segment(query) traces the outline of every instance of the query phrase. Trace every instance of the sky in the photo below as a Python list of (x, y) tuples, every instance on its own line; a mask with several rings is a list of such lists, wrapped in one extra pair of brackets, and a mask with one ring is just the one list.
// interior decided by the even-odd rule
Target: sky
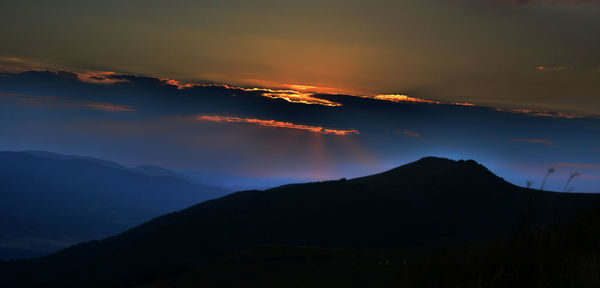
[(270, 0), (251, 1), (129, 0), (82, 1), (74, 0), (38, 1), (7, 0), (0, 2), (0, 32), (2, 36), (0, 55), (38, 62), (68, 70), (100, 70), (198, 82), (219, 83), (243, 86), (279, 87), (289, 84), (324, 87), (351, 94), (370, 95), (399, 93), (421, 98), (507, 107), (520, 107), (569, 112), (600, 113), (600, 53), (600, 8), (599, 1), (571, 0), (493, 0), (313, 1), (292, 1)]
[(271, 0), (249, 1), (109, 1), (4, 1), (0, 2), (0, 150), (38, 150), (97, 157), (130, 165), (153, 164), (189, 173), (205, 180), (245, 187), (359, 176), (382, 171), (429, 155), (461, 159), (475, 159), (515, 184), (524, 185), (529, 179), (539, 186), (549, 167), (556, 167), (548, 182), (548, 189), (562, 191), (570, 173), (581, 172), (572, 182), (576, 191), (600, 193), (600, 36), (600, 0), (528, 0), (280, 1)]
[(174, 80), (113, 73), (96, 74), (41, 70), (1, 74), (0, 79), (0, 151), (40, 150), (112, 160), (129, 166), (152, 164), (184, 172), (213, 184), (246, 187), (355, 177), (384, 171), (426, 156), (436, 156), (454, 159), (474, 159), (513, 183), (524, 186), (528, 179), (540, 186), (547, 169), (553, 166), (556, 171), (549, 180), (547, 188), (562, 191), (570, 173), (582, 173), (573, 183), (579, 192), (597, 192), (600, 176), (600, 117), (539, 110), (497, 108), (464, 103), (440, 102), (401, 95), (379, 95), (375, 97), (361, 97), (339, 94), (307, 94), (300, 91), (240, 87), (210, 84), (184, 85)]

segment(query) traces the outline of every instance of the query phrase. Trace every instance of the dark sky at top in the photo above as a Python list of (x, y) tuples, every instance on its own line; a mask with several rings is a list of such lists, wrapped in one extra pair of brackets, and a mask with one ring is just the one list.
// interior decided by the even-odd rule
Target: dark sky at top
[(279, 87), (290, 84), (324, 87), (355, 95), (371, 95), (395, 93), (447, 102), (464, 102), (501, 107), (521, 107), (567, 112), (600, 113), (600, 4), (594, 0), (473, 0), (315, 1), (258, 0), (197, 1), (117, 0), (93, 1), (66, 0), (44, 1), (5, 0), (0, 2), (0, 54), (5, 63), (15, 59), (34, 65), (76, 71), (91, 70), (123, 72), (196, 82), (205, 81), (247, 86)]

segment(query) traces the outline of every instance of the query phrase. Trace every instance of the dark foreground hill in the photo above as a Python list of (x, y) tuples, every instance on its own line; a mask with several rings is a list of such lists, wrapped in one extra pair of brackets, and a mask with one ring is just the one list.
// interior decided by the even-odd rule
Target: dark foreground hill
[[(425, 158), (416, 162), (376, 175), (356, 179), (289, 185), (263, 191), (244, 191), (202, 203), (190, 208), (163, 216), (111, 238), (77, 245), (37, 260), (5, 263), (0, 272), (0, 285), (20, 287), (30, 286), (47, 287), (82, 287), (91, 286), (126, 287), (143, 281), (158, 280), (209, 262), (225, 255), (253, 247), (272, 245), (354, 249), (365, 248), (397, 248), (428, 245), (462, 245), (496, 237), (507, 237), (518, 232), (526, 234), (557, 223), (572, 220), (578, 212), (590, 209), (599, 202), (598, 195), (553, 193), (517, 187), (494, 175), (484, 167), (473, 161), (455, 161), (437, 158)], [(239, 277), (228, 273), (226, 277)]]
[(185, 208), (202, 201), (222, 196), (228, 193), (225, 189), (195, 184), (173, 175), (162, 176), (156, 173), (167, 171), (154, 168), (151, 175), (110, 162), (96, 159), (62, 155), (44, 152), (0, 152), (0, 259), (43, 256), (80, 242), (104, 238), (126, 230), (158, 216)]
[(355, 248), (330, 248), (291, 246), (260, 246), (233, 253), (165, 280), (152, 281), (152, 277), (147, 277), (148, 282), (134, 287), (141, 288), (246, 287), (274, 288), (279, 287), (424, 287), (473, 288), (552, 287), (593, 288), (600, 287), (600, 209), (596, 208), (567, 224), (546, 228), (536, 233), (527, 233), (523, 231), (509, 237), (500, 237), (477, 243), (433, 244), (415, 247), (375, 249)]

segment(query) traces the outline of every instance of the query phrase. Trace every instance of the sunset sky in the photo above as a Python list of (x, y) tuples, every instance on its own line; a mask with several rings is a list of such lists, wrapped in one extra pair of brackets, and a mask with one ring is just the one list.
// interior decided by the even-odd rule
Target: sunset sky
[(523, 185), (530, 177), (538, 185), (549, 166), (557, 167), (556, 179), (549, 186), (560, 191), (570, 172), (580, 172), (577, 190), (600, 193), (600, 0), (509, 0), (297, 1), (275, 0), (243, 1), (140, 0), (120, 1), (88, 1), (72, 0), (38, 1), (0, 1), (0, 150), (42, 150), (105, 158), (130, 165), (157, 164), (218, 182), (236, 176), (239, 186), (357, 176), (380, 171), (429, 155), (478, 160), (515, 184)]
[(328, 87), (351, 94), (380, 94), (401, 93), (428, 99), (469, 102), (499, 106), (539, 108), (572, 112), (600, 113), (600, 36), (600, 1), (551, 0), (545, 1), (492, 0), (314, 1), (261, 0), (257, 1), (159, 1), (151, 0), (113, 1), (85, 1), (73, 0), (39, 1), (6, 0), (0, 3), (0, 32), (3, 36), (0, 55), (36, 62), (41, 65), (67, 69), (125, 72), (194, 82), (203, 81), (249, 86), (279, 86), (293, 84)]

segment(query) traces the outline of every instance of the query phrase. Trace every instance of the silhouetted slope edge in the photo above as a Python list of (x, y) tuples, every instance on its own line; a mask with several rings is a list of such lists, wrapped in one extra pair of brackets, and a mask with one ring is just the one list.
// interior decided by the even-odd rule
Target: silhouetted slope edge
[(565, 194), (526, 189), (508, 183), (474, 161), (458, 161), (429, 157), (380, 174), (349, 180), (287, 185), (263, 191), (243, 191), (205, 202), (181, 211), (163, 216), (106, 240), (86, 243), (69, 248), (39, 260), (11, 264), (13, 279), (20, 279), (19, 273), (34, 271), (38, 285), (82, 286), (92, 283), (114, 286), (134, 281), (152, 271), (170, 271), (192, 267), (232, 252), (259, 245), (272, 244), (325, 247), (402, 247), (431, 243), (472, 242), (525, 229), (533, 229), (570, 219), (580, 211), (590, 208), (598, 202), (598, 194)]

